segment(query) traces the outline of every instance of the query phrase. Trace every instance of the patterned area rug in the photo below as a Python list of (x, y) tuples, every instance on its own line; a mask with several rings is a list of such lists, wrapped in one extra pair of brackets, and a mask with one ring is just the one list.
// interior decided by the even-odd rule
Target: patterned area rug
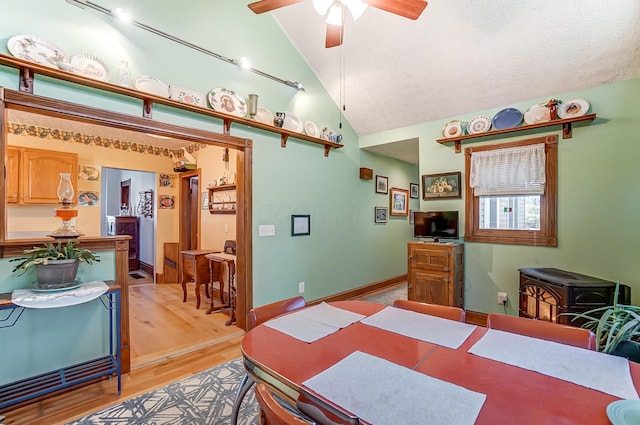
[(373, 302), (386, 305), (388, 306), (392, 305), (394, 301), (398, 299), (402, 299), (407, 300), (408, 295), (407, 290), (407, 283), (405, 283), (398, 285), (386, 290), (380, 291), (376, 293), (360, 298), (358, 300)]
[[(236, 359), (147, 393), (69, 423), (66, 425), (218, 425), (230, 424), (230, 415), (237, 390), (244, 373), (241, 359)], [(243, 425), (257, 425), (259, 408), (252, 390), (247, 393), (240, 410), (238, 424)]]

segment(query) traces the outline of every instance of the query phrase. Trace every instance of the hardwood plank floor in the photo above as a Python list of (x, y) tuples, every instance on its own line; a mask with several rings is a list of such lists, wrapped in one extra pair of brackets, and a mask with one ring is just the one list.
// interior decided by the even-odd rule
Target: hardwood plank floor
[(190, 292), (186, 303), (182, 302), (182, 289), (180, 284), (168, 284), (156, 285), (152, 283), (130, 286), (130, 316), (132, 371), (122, 377), (122, 393), (118, 397), (116, 380), (106, 380), (75, 388), (65, 393), (0, 413), (7, 417), (0, 423), (4, 425), (47, 425), (62, 424), (143, 393), (241, 356), (240, 344), (244, 331), (234, 326), (225, 326), (228, 317), (225, 313), (205, 314), (209, 301), (203, 294), (200, 309), (196, 310), (193, 284), (187, 287)]

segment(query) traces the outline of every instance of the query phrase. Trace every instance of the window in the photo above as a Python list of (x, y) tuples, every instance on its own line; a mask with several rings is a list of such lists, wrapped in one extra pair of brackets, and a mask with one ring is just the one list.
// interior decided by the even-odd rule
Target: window
[(465, 215), (465, 241), (526, 245), (549, 246), (557, 246), (557, 230), (556, 226), (557, 204), (557, 136), (548, 136), (497, 145), (491, 145), (465, 149), (465, 182), (466, 186)]

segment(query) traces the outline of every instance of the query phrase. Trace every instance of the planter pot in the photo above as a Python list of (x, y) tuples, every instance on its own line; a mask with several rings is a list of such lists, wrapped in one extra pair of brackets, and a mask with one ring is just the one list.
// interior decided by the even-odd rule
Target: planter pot
[(57, 287), (64, 288), (75, 282), (78, 269), (79, 261), (75, 259), (68, 259), (64, 260), (50, 260), (47, 265), (35, 265), (36, 273), (37, 285), (43, 289), (54, 289)]
[(612, 353), (612, 354), (626, 358), (637, 363), (640, 363), (640, 343), (635, 341), (629, 340), (621, 341)]

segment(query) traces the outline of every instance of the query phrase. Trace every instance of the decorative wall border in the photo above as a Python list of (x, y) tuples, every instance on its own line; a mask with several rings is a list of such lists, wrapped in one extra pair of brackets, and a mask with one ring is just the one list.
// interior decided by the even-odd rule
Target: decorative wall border
[[(174, 157), (180, 157), (184, 152), (180, 149), (172, 149), (154, 146), (104, 137), (84, 134), (78, 132), (74, 132), (31, 125), (9, 122), (7, 126), (10, 134), (21, 136), (36, 137), (67, 142), (72, 142), (99, 147), (114, 149), (158, 156)], [(188, 153), (194, 153), (204, 147), (202, 144), (194, 143), (185, 147)]]

